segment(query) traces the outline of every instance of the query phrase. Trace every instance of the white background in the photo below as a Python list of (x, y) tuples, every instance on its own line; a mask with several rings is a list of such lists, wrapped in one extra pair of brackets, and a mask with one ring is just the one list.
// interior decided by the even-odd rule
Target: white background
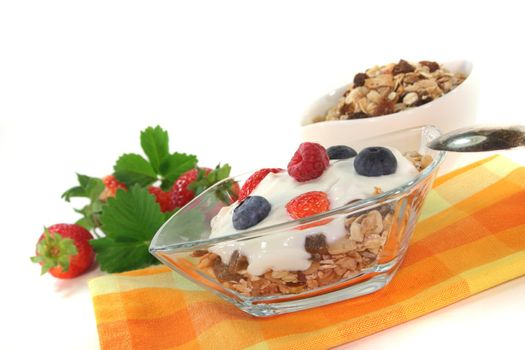
[[(298, 142), (298, 117), (312, 99), (352, 79), (354, 73), (376, 63), (386, 63), (401, 58), (439, 60), (466, 58), (474, 61), (482, 79), (479, 121), (521, 121), (525, 115), (523, 37), (525, 30), (523, 11), (511, 2), (410, 1), (302, 2), (265, 1), (258, 3), (219, 1), (214, 2), (134, 1), (0, 1), (0, 197), (2, 286), (0, 291), (1, 349), (53, 348), (58, 349), (91, 349), (99, 346), (86, 279), (101, 273), (96, 271), (74, 281), (58, 281), (49, 276), (39, 277), (39, 269), (28, 261), (43, 226), (76, 220), (70, 205), (60, 199), (60, 194), (75, 183), (75, 172), (101, 176), (111, 172), (113, 162), (122, 152), (139, 152), (138, 131), (149, 125), (160, 124), (170, 132), (172, 149), (199, 154), (201, 166), (229, 161), (235, 173), (286, 162)], [(522, 278), (427, 316), (351, 344), (353, 349), (466, 347), (491, 348), (521, 343), (525, 305), (525, 282)]]

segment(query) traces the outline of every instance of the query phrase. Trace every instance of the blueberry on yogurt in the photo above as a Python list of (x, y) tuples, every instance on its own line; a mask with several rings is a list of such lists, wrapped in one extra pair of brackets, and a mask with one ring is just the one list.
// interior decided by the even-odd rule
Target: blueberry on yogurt
[(332, 146), (327, 149), (327, 152), (329, 159), (333, 160), (346, 159), (354, 157), (358, 154), (357, 153), (353, 148), (343, 145), (335, 145), (337, 146)]
[(355, 170), (359, 175), (371, 177), (386, 175), (389, 175), (395, 173), (397, 169), (397, 160), (394, 155), (389, 149), (382, 147), (369, 147), (360, 151), (354, 161), (354, 166)]
[(238, 230), (241, 230), (249, 228), (257, 224), (263, 220), (267, 217), (271, 209), (271, 205), (268, 200), (261, 196), (249, 196), (236, 207), (233, 212), (232, 220), (234, 228)]

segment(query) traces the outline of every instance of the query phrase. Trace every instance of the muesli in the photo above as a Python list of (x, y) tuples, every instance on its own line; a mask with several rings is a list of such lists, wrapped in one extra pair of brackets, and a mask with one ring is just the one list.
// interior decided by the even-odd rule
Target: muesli
[(451, 72), (436, 62), (430, 61), (421, 61), (413, 64), (401, 59), (398, 63), (392, 63), (382, 66), (376, 66), (368, 69), (363, 73), (356, 74), (353, 81), (340, 98), (335, 106), (331, 107), (324, 115), (314, 117), (313, 122), (367, 118), (391, 114), (422, 105), (434, 100), (453, 90), (466, 79), (466, 75), (458, 72)]

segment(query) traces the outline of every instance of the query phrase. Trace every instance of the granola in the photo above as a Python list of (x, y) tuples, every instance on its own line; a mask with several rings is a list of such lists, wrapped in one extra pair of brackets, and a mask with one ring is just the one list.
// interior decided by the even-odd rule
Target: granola
[(316, 116), (313, 121), (318, 122), (322, 121), (356, 119), (387, 115), (425, 104), (440, 97), (454, 89), (466, 79), (466, 75), (449, 71), (435, 62), (429, 61), (421, 61), (417, 63), (410, 63), (401, 59), (397, 64), (392, 63), (382, 66), (376, 66), (367, 70), (363, 73), (356, 74), (352, 83), (343, 94), (335, 106), (329, 109), (324, 116)]
[[(395, 212), (395, 208), (388, 203), (379, 207), (360, 214), (348, 216), (344, 222), (345, 236), (331, 243), (327, 243), (324, 233), (310, 235), (305, 238), (305, 250), (311, 254), (311, 264), (305, 271), (282, 271), (270, 270), (259, 276), (248, 273), (247, 268), (249, 263), (246, 257), (237, 250), (231, 255), (229, 263), (225, 264), (217, 254), (200, 250), (193, 252), (193, 256), (199, 258), (198, 268), (207, 272), (210, 276), (214, 276), (225, 287), (236, 291), (243, 295), (255, 297), (282, 294), (294, 294), (318, 288), (351, 277), (376, 263), (387, 241), (392, 225)], [(427, 167), (432, 161), (432, 157), (428, 155), (422, 155), (416, 152), (408, 152), (403, 155), (420, 171)], [(376, 186), (377, 194), (381, 193), (381, 188)]]

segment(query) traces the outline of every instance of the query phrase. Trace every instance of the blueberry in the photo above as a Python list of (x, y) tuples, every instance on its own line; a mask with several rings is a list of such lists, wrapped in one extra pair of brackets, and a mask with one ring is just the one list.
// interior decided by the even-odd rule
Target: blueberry
[(397, 166), (397, 161), (393, 153), (389, 149), (382, 147), (369, 147), (360, 151), (354, 161), (354, 168), (359, 175), (368, 176), (379, 176), (392, 174), (396, 172)]
[(267, 217), (269, 213), (271, 208), (271, 204), (264, 197), (258, 196), (249, 196), (237, 206), (234, 210), (232, 220), (234, 228), (238, 230), (241, 230), (249, 228), (257, 224)]
[(327, 149), (327, 152), (329, 159), (346, 159), (354, 157), (358, 154), (357, 153), (353, 148), (343, 145), (335, 145), (337, 146), (332, 146)]

